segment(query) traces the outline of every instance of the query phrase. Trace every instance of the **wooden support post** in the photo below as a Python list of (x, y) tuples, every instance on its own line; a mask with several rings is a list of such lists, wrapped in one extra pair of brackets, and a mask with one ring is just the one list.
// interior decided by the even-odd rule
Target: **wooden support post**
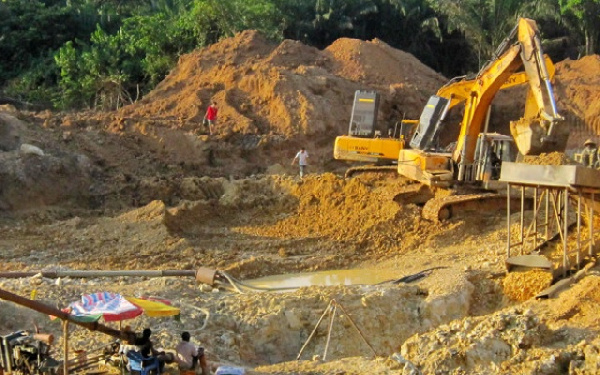
[(582, 214), (581, 210), (582, 206), (582, 198), (581, 189), (577, 189), (578, 196), (577, 205), (577, 252), (576, 257), (577, 267), (578, 271), (580, 269), (581, 259), (581, 218)]
[(89, 330), (96, 331), (106, 334), (119, 339), (130, 339), (129, 335), (126, 334), (114, 329), (98, 323), (99, 322), (81, 322), (76, 320), (69, 314), (51, 306), (43, 304), (43, 303), (25, 298), (0, 288), (0, 299), (7, 300), (47, 315), (53, 315), (63, 320), (72, 322), (72, 323), (83, 327)]
[(331, 337), (332, 330), (336, 312), (337, 310), (337, 305), (335, 301), (333, 301), (332, 306), (332, 310), (330, 318), (330, 322), (329, 324), (327, 337), (323, 356), (323, 361), (326, 361), (328, 351)]
[(569, 191), (566, 187), (563, 193), (564, 208), (563, 213), (563, 225), (564, 229), (563, 230), (564, 234), (563, 239), (563, 276), (566, 277), (567, 273), (567, 268), (569, 263), (568, 258), (568, 248), (567, 250), (568, 242), (568, 205)]
[(549, 240), (549, 227), (550, 223), (549, 218), (549, 197), (550, 193), (548, 189), (546, 187), (545, 189), (546, 194), (545, 199), (545, 233), (544, 240), (547, 241)]
[(354, 328), (355, 328), (366, 345), (370, 348), (373, 353), (374, 358), (376, 355), (376, 353), (374, 349), (371, 344), (367, 341), (364, 335), (354, 321), (341, 304), (338, 304), (341, 310), (349, 320)]
[(322, 314), (313, 330), (304, 344), (301, 348), (297, 356), (296, 360), (300, 360), (301, 356), (302, 353), (315, 334), (322, 321), (326, 315), (330, 312), (330, 308), (331, 308), (332, 303), (331, 300), (329, 304), (326, 308)]
[(533, 248), (534, 250), (537, 246), (538, 228), (538, 222), (537, 218), (538, 214), (538, 188), (537, 185), (534, 189), (534, 213), (533, 211), (534, 218), (533, 229), (534, 233), (533, 242)]
[(69, 370), (68, 369), (68, 348), (69, 326), (69, 322), (68, 320), (64, 320), (62, 321), (63, 329), (63, 338), (64, 356), (63, 371), (63, 375), (68, 375)]
[(594, 211), (593, 204), (595, 196), (594, 192), (593, 194), (592, 192), (591, 197), (590, 209), (589, 218), (589, 233), (590, 237), (589, 246), (589, 255), (590, 259), (593, 255), (594, 241), (594, 227), (593, 223), (594, 217)]
[(524, 186), (521, 186), (521, 197), (520, 218), (520, 231), (521, 251), (521, 255), (525, 254), (524, 253), (524, 207), (525, 205), (524, 200), (525, 202)]
[(510, 258), (511, 254), (511, 233), (510, 229), (511, 223), (510, 217), (511, 207), (511, 199), (510, 195), (511, 191), (510, 183), (507, 183), (507, 236), (507, 258)]

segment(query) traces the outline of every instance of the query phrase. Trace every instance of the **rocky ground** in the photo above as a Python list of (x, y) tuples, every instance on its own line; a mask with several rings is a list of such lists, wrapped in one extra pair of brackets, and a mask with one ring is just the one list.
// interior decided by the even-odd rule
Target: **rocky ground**
[[(335, 278), (334, 270), (349, 269), (362, 277), (359, 285), (311, 286), (275, 293), (238, 293), (197, 283), (191, 278), (153, 278), (131, 277), (56, 280), (39, 277), (0, 280), (0, 288), (22, 295), (62, 308), (86, 293), (110, 291), (132, 296), (148, 295), (168, 299), (181, 308), (181, 320), (140, 317), (127, 323), (137, 330), (152, 326), (157, 346), (173, 348), (181, 331), (187, 330), (206, 347), (210, 363), (242, 366), (254, 374), (420, 374), (598, 374), (599, 268), (589, 267), (572, 286), (547, 301), (530, 299), (552, 282), (547, 273), (505, 273), (505, 246), (507, 235), (504, 212), (480, 212), (438, 224), (421, 219), (421, 207), (393, 200), (405, 180), (373, 173), (346, 180), (341, 177), (347, 165), (332, 159), (333, 138), (346, 131), (353, 91), (362, 87), (382, 92), (381, 124), (388, 124), (403, 116), (415, 118), (427, 98), (446, 80), (410, 56), (377, 40), (367, 43), (343, 38), (322, 51), (289, 41), (273, 46), (255, 32), (247, 32), (186, 56), (158, 88), (139, 102), (110, 113), (33, 113), (2, 107), (0, 120), (0, 271), (33, 271), (59, 269), (132, 270), (214, 268), (243, 280), (316, 271), (308, 280), (315, 284)], [(556, 84), (558, 101), (577, 144), (579, 137), (596, 136), (597, 108), (587, 102), (597, 94), (600, 65), (597, 55), (580, 60), (557, 63)], [(0, 301), (0, 333), (33, 327), (33, 323), (61, 338), (60, 325), (40, 314)], [(73, 327), (70, 348), (88, 350), (110, 342), (110, 337)], [(205, 106), (213, 97), (221, 107), (219, 134), (209, 137), (200, 122)], [(310, 176), (300, 181), (289, 163), (300, 145), (306, 145), (311, 156)], [(325, 352), (329, 322), (320, 326), (297, 362), (295, 358), (332, 300), (339, 306), (333, 321), (329, 346)], [(512, 108), (496, 118), (495, 130), (502, 129), (503, 118), (519, 112), (518, 93), (498, 97), (500, 108)], [(426, 270), (426, 276), (412, 283), (383, 283)], [(571, 161), (563, 154), (529, 163), (564, 164)], [(544, 251), (550, 259), (560, 259), (561, 249), (553, 244)], [(60, 342), (54, 348), (60, 357)]]

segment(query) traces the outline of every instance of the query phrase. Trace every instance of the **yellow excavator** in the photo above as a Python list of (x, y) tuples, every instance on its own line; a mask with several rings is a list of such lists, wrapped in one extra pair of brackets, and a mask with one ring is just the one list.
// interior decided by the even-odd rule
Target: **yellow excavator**
[[(493, 59), (480, 70), (475, 79), (469, 80), (462, 78), (442, 87), (427, 103), (407, 145), (407, 130), (401, 131), (393, 147), (397, 150), (397, 173), (417, 183), (407, 195), (416, 196), (425, 200), (423, 217), (433, 220), (447, 219), (463, 210), (493, 210), (505, 206), (506, 198), (490, 192), (498, 188), (494, 182), (499, 178), (502, 161), (515, 161), (517, 151), (524, 155), (536, 155), (543, 152), (564, 151), (568, 134), (566, 128), (557, 125), (562, 119), (557, 110), (550, 80), (554, 71), (551, 61), (543, 56), (538, 28), (534, 20), (521, 18), (516, 26), (495, 52)], [(492, 134), (487, 132), (491, 102), (498, 91), (525, 82), (529, 83), (524, 116), (510, 124), (511, 135)], [(373, 155), (374, 146), (364, 146), (368, 143), (378, 144), (378, 137), (366, 140), (353, 139), (354, 144), (344, 137), (360, 138), (353, 134), (351, 125), (351, 135), (337, 138), (334, 154), (336, 158), (340, 156), (346, 160), (361, 160), (365, 153)], [(440, 149), (439, 140), (448, 124), (444, 122), (450, 108), (463, 102), (465, 106), (458, 139), (453, 150)], [(435, 198), (440, 187), (445, 190), (442, 198)], [(387, 160), (380, 155), (378, 161)], [(347, 151), (355, 151), (353, 156)]]
[[(403, 119), (398, 122), (384, 134), (380, 130), (376, 130), (379, 101), (379, 96), (375, 91), (356, 90), (348, 135), (336, 136), (334, 147), (334, 158), (340, 160), (369, 163), (365, 165), (350, 167), (346, 172), (346, 177), (351, 177), (355, 174), (363, 172), (384, 171), (397, 172), (397, 164), (400, 151), (409, 147), (407, 143), (421, 120)], [(464, 102), (470, 95), (471, 87), (476, 83), (476, 79), (467, 79), (463, 76), (452, 79), (438, 90), (435, 96), (449, 99), (447, 111)], [(500, 90), (511, 88), (528, 82), (528, 75), (524, 72), (518, 72), (513, 74), (501, 85)], [(555, 71), (554, 64), (548, 56), (544, 56), (549, 77), (553, 78)]]

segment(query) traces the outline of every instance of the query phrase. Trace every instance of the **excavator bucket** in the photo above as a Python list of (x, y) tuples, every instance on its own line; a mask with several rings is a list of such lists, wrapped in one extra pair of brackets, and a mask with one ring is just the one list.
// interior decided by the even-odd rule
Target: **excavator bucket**
[(547, 153), (557, 151), (562, 152), (565, 150), (567, 141), (569, 136), (567, 127), (562, 124), (561, 125), (540, 119), (531, 119), (523, 118), (516, 121), (511, 121), (510, 126), (510, 131), (521, 154), (526, 155), (538, 155), (542, 153)]

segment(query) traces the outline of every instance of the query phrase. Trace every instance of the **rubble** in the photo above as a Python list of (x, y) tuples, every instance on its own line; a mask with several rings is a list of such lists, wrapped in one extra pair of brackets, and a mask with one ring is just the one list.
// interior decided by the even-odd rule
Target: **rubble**
[[(169, 299), (182, 308), (181, 322), (140, 317), (131, 323), (137, 331), (151, 325), (158, 346), (173, 347), (182, 329), (206, 347), (209, 362), (243, 366), (255, 374), (295, 373), (300, 374), (361, 373), (402, 374), (469, 373), (584, 374), (598, 372), (598, 270), (592, 267), (580, 282), (548, 301), (533, 301), (529, 298), (549, 282), (546, 274), (533, 272), (536, 283), (518, 273), (505, 274), (504, 262), (507, 231), (504, 215), (476, 215), (435, 224), (421, 219), (421, 206), (394, 202), (398, 188), (407, 182), (395, 176), (367, 175), (351, 179), (339, 177), (346, 165), (331, 159), (333, 139), (346, 131), (353, 93), (357, 89), (377, 89), (382, 95), (381, 124), (393, 123), (401, 118), (417, 118), (427, 98), (447, 80), (408, 55), (378, 40), (366, 42), (342, 38), (322, 51), (288, 40), (275, 46), (251, 30), (184, 56), (169, 76), (146, 98), (115, 113), (31, 113), (0, 109), (0, 164), (0, 271), (63, 269), (193, 269), (208, 267), (226, 271), (239, 279), (300, 272), (353, 269), (393, 274), (395, 280), (433, 268), (433, 272), (411, 284), (312, 286), (286, 292), (237, 294), (183, 278), (48, 279), (42, 277), (0, 280), (0, 287), (54, 305), (65, 306), (83, 294), (106, 290), (134, 296), (149, 295)], [(582, 66), (595, 67), (594, 56), (580, 61), (557, 62), (558, 104), (570, 114), (566, 126), (589, 129), (593, 124), (594, 79)], [(373, 359), (346, 319), (339, 319), (332, 334), (327, 361), (322, 361), (327, 328), (319, 329), (304, 358), (295, 362), (299, 350), (332, 298), (344, 306), (378, 353)], [(60, 328), (41, 315), (0, 301), (0, 332), (26, 328), (33, 321), (60, 338)], [(207, 103), (214, 97), (220, 104), (219, 135), (208, 136), (200, 123)], [(298, 148), (306, 144), (312, 159), (308, 177), (300, 180), (289, 163)], [(71, 341), (74, 348), (109, 342), (107, 337), (76, 328)], [(548, 154), (526, 163), (570, 164), (565, 154)], [(22, 143), (42, 149), (44, 154), (19, 154)], [(552, 243), (545, 251), (554, 260), (560, 249)]]

